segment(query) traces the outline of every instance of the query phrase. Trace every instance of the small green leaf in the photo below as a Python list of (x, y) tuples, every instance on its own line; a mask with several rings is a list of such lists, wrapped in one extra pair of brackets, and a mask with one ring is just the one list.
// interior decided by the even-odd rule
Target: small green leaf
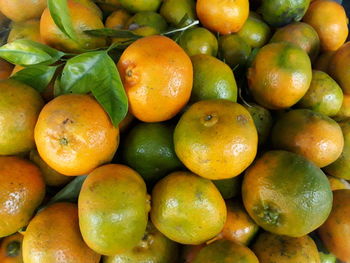
[(57, 61), (66, 54), (56, 50), (43, 44), (29, 40), (25, 39), (20, 39), (13, 42), (7, 44), (0, 47), (0, 57), (8, 61), (13, 64), (24, 66), (37, 65), (42, 64), (49, 65)]
[(108, 28), (105, 28), (101, 29), (89, 30), (83, 31), (86, 33), (93, 36), (100, 36), (118, 38), (126, 38), (135, 39), (142, 38), (142, 36), (138, 35), (133, 32), (129, 30), (119, 30)]
[(73, 40), (76, 41), (78, 40), (76, 34), (75, 30), (74, 30), (67, 2), (67, 0), (48, 0), (47, 2), (48, 6), (51, 16), (53, 19), (58, 28), (68, 37)]
[(36, 66), (31, 66), (27, 67), (13, 75), (11, 78), (17, 80), (30, 86), (35, 89), (39, 92), (43, 92), (46, 88), (52, 79), (55, 73), (58, 66), (34, 65)]
[(59, 88), (55, 88), (56, 94), (79, 93), (87, 93), (92, 92), (96, 99), (109, 115), (113, 124), (117, 127), (121, 120), (126, 116), (128, 108), (128, 100), (115, 64), (105, 51), (96, 51), (92, 52), (84, 53), (68, 60), (61, 77)]

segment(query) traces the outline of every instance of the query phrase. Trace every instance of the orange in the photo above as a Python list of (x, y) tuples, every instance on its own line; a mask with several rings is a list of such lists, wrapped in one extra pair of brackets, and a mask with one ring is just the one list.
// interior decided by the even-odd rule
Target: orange
[(118, 0), (97, 0), (99, 1), (95, 1), (103, 12), (107, 14), (111, 13), (115, 11), (116, 11), (121, 8), (120, 1)]
[(206, 245), (204, 242), (203, 244), (197, 245), (189, 245), (183, 246), (181, 256), (182, 261), (179, 262), (183, 263), (191, 263), (195, 258), (198, 254), (201, 249)]
[(126, 25), (131, 16), (127, 11), (123, 9), (118, 9), (120, 10), (115, 11), (108, 16), (105, 23), (106, 28), (121, 29), (123, 29)]
[(317, 228), (325, 222), (332, 208), (332, 192), (327, 178), (321, 169), (303, 157), (294, 153), (283, 151), (270, 151), (265, 153), (246, 171), (242, 186), (242, 194), (244, 206), (249, 214), (257, 224), (267, 231), (280, 235), (284, 235), (294, 237), (301, 237), (309, 233)]
[(327, 177), (329, 181), (332, 191), (334, 191), (344, 189), (350, 189), (350, 183), (345, 180), (341, 178), (339, 178), (332, 176), (328, 175)]
[(190, 98), (193, 81), (193, 70), (191, 60), (181, 47), (169, 38), (162, 36), (149, 36), (136, 41), (127, 48), (123, 53), (117, 65), (129, 100), (130, 111), (135, 117), (144, 122), (158, 122), (170, 119), (176, 115), (186, 104)]
[(25, 152), (28, 152), (35, 147), (34, 136), (34, 128), (40, 111), (44, 104), (42, 99), (37, 91), (30, 87), (14, 80), (4, 80), (0, 82), (0, 155), (12, 155)]
[(135, 13), (141, 12), (144, 11), (157, 11), (159, 7), (161, 4), (162, 0), (119, 0), (120, 5), (124, 8), (130, 12)]
[(137, 246), (144, 235), (146, 229), (150, 207), (149, 200), (145, 183), (138, 173), (125, 165), (114, 164), (110, 164), (99, 167), (89, 174), (87, 178), (84, 182), (79, 195), (78, 205), (80, 230), (84, 240), (89, 247), (100, 254), (111, 256), (118, 254)]
[(343, 101), (340, 109), (336, 115), (333, 118), (338, 121), (342, 121), (347, 119), (350, 118), (350, 95), (343, 94)]
[(260, 234), (257, 240), (254, 244), (252, 249), (255, 253), (259, 259), (259, 263), (269, 263), (273, 262), (284, 263), (321, 263), (319, 254), (315, 243), (309, 236), (305, 236), (297, 238), (290, 237), (277, 235), (266, 232)]
[(74, 29), (77, 36), (77, 41), (71, 39), (67, 36), (57, 27), (52, 18), (48, 9), (45, 9), (41, 17), (40, 24), (40, 34), (44, 43), (57, 49), (67, 52), (75, 52), (75, 53), (102, 47), (106, 44), (105, 38), (91, 36), (83, 32), (86, 30), (99, 29), (104, 28), (103, 22), (98, 14), (90, 7), (72, 0), (68, 0), (68, 7)]
[(175, 152), (184, 165), (193, 172), (201, 176), (212, 180), (225, 179), (237, 176), (247, 168), (253, 161), (257, 151), (258, 139), (257, 132), (252, 117), (244, 107), (237, 103), (221, 99), (199, 101), (192, 105), (181, 117), (175, 129), (174, 138)]
[(37, 19), (32, 19), (34, 20), (30, 20), (22, 22), (12, 22), (11, 26), (11, 30), (8, 37), (7, 42), (9, 43), (19, 39), (27, 39), (38, 42), (41, 42), (40, 29), (40, 21)]
[(242, 28), (247, 19), (249, 15), (249, 0), (228, 0), (224, 1), (218, 0), (197, 0), (196, 9), (198, 17), (203, 26), (210, 30), (215, 31), (219, 33), (224, 35), (237, 32)]
[(306, 93), (310, 85), (312, 77), (311, 63), (309, 57), (305, 51), (292, 44), (283, 42), (269, 44), (260, 49), (247, 73), (249, 88), (254, 98), (260, 105), (269, 109), (282, 109), (290, 107), (299, 101)]
[(290, 111), (284, 114), (274, 125), (271, 136), (273, 146), (277, 149), (281, 149), (297, 153), (303, 156), (311, 161), (319, 167), (324, 167), (332, 163), (338, 159), (342, 152), (344, 145), (344, 140), (341, 128), (335, 121), (327, 116), (317, 112), (305, 109), (299, 109)]
[(2, 59), (0, 59), (0, 80), (4, 80), (10, 77), (12, 71), (14, 67), (13, 65)]
[(25, 263), (52, 263), (56, 262), (73, 263), (98, 263), (100, 260), (100, 256), (90, 249), (84, 242), (81, 236), (79, 229), (78, 209), (76, 204), (68, 203), (57, 203), (52, 205), (51, 205), (40, 212), (31, 220), (24, 234), (23, 245), (23, 258)]
[[(196, 19), (196, 15), (195, 6), (196, 4), (194, 0), (163, 0), (163, 2), (160, 9), (160, 14), (166, 19), (168, 23), (170, 23), (175, 26), (179, 27), (184, 26), (190, 23)], [(188, 18), (184, 23), (180, 25), (181, 19), (187, 14)]]
[(104, 163), (111, 161), (118, 146), (119, 142), (119, 130), (113, 126), (108, 115), (94, 98), (88, 95), (69, 94), (57, 97), (45, 105), (39, 116), (35, 129), (35, 140), (39, 154), (44, 161), (52, 168), (58, 172), (65, 175), (82, 175), (90, 172), (98, 166)]
[(308, 24), (300, 22), (295, 22), (283, 27), (278, 29), (271, 38), (270, 42), (279, 42), (283, 41), (288, 42), (294, 44), (298, 46), (306, 52), (307, 52), (313, 62), (317, 58), (320, 48), (320, 40), (318, 35), (314, 28)]
[(189, 172), (174, 172), (159, 181), (152, 190), (152, 207), (150, 216), (153, 223), (157, 229), (170, 239), (181, 244), (187, 244), (198, 245), (216, 236), (222, 229), (226, 220), (226, 208), (225, 203), (220, 193), (215, 186), (210, 180), (202, 178)]
[(344, 93), (350, 95), (350, 42), (348, 42), (345, 44), (333, 55), (329, 65), (329, 72), (332, 77), (338, 82)]
[(218, 238), (222, 238), (245, 245), (248, 245), (257, 233), (259, 229), (259, 227), (250, 217), (239, 200), (226, 200), (227, 213), (227, 217), (226, 222), (222, 231), (218, 236)]
[(35, 209), (39, 206), (43, 199), (45, 194), (45, 185), (39, 169), (34, 165), (28, 161), (25, 160), (18, 157), (0, 157), (0, 238), (14, 233), (23, 227), (27, 225), (34, 212)]
[(343, 6), (334, 1), (328, 0), (318, 0), (312, 2), (303, 19), (304, 22), (312, 26), (317, 32), (319, 36), (322, 50), (326, 51), (330, 51), (337, 50), (345, 41), (348, 35), (348, 28), (347, 24), (348, 22), (345, 11)]
[(16, 22), (19, 22), (35, 18), (39, 18), (42, 13), (46, 7), (47, 5), (47, 0), (0, 0), (0, 11), (6, 16), (10, 19)]
[(0, 244), (0, 262), (3, 263), (23, 263), (22, 251), (22, 247), (23, 235), (22, 235), (18, 233), (15, 234), (7, 237), (2, 240)]
[(316, 70), (322, 71), (328, 73), (329, 65), (333, 55), (335, 54), (335, 51), (326, 51), (322, 53), (321, 53), (316, 60), (313, 65), (313, 68)]
[(338, 258), (342, 261), (346, 262), (350, 262), (350, 190), (338, 190), (334, 191), (333, 196), (333, 207), (330, 215), (325, 223), (318, 229), (318, 233), (320, 237), (326, 248)]

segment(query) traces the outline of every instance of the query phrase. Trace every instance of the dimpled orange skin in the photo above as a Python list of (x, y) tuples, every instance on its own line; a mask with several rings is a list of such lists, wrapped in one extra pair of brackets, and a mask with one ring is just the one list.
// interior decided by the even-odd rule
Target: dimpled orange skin
[(100, 165), (108, 162), (112, 159), (119, 144), (119, 129), (113, 126), (108, 115), (94, 98), (88, 95), (69, 94), (60, 96), (46, 104), (40, 114), (35, 128), (34, 135), (38, 151), (42, 159), (52, 168), (61, 174), (73, 176), (87, 174)]
[(333, 192), (333, 207), (330, 215), (325, 223), (318, 229), (318, 233), (326, 248), (338, 258), (342, 261), (346, 262), (350, 262), (350, 190), (346, 189), (342, 190), (337, 190)]
[(338, 50), (337, 50), (330, 61), (329, 70), (330, 75), (336, 80), (341, 87), (344, 93), (348, 95), (350, 95), (350, 41), (346, 43)]
[(78, 220), (78, 209), (76, 204), (70, 203), (56, 203), (39, 212), (30, 222), (24, 234), (23, 245), (23, 258), (25, 263), (98, 263), (100, 260), (100, 256), (89, 248), (84, 242), (80, 233)]
[(46, 8), (47, 4), (47, 0), (0, 0), (0, 11), (6, 16), (10, 19), (16, 22), (19, 22), (35, 18), (39, 18), (45, 8)]
[[(0, 262), (3, 263), (23, 263), (22, 251), (22, 247), (23, 235), (19, 233), (15, 234), (7, 237), (2, 240), (0, 244)], [(16, 251), (10, 251), (16, 253), (13, 255), (8, 255), (8, 246), (15, 243), (19, 245), (20, 246), (16, 248)]]
[(256, 156), (258, 141), (257, 131), (252, 118), (249, 112), (244, 107), (237, 103), (221, 99), (200, 101), (192, 105), (181, 117), (175, 129), (174, 138), (175, 151), (177, 155), (189, 170), (205, 178), (212, 180), (227, 179), (237, 176), (245, 170), (253, 161)]
[(176, 115), (187, 103), (190, 97), (193, 83), (193, 67), (190, 59), (183, 49), (179, 46), (171, 39), (163, 36), (149, 36), (136, 41), (127, 48), (123, 53), (117, 65), (129, 100), (130, 111), (135, 117), (144, 122), (158, 122), (170, 119)]
[(312, 26), (317, 32), (320, 38), (321, 45), (322, 51), (330, 51), (337, 50), (345, 42), (348, 35), (348, 28), (347, 23), (348, 23), (345, 11), (342, 5), (330, 0), (318, 0), (313, 2), (312, 2), (303, 19), (304, 22)]
[(249, 15), (249, 0), (227, 0), (223, 1), (221, 0), (198, 0), (196, 6), (197, 15), (200, 21), (206, 28), (224, 35), (237, 32), (241, 29), (247, 19)]
[(39, 206), (43, 199), (45, 194), (45, 185), (39, 169), (30, 162), (18, 157), (0, 157), (0, 238), (14, 233), (24, 226), (26, 226), (33, 214), (35, 209)]

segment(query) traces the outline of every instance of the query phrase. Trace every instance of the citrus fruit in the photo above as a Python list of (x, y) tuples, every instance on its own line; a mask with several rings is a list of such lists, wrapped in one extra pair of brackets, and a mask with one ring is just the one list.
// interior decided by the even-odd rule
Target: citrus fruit
[(337, 50), (345, 41), (348, 35), (347, 19), (345, 11), (343, 6), (334, 1), (328, 0), (318, 0), (312, 2), (310, 6), (303, 19), (304, 22), (312, 26), (317, 32), (319, 36), (322, 50), (327, 51)]
[(181, 259), (183, 263), (189, 263), (193, 262), (193, 261), (198, 254), (201, 249), (206, 245), (204, 242), (203, 244), (197, 245), (186, 245), (182, 247)]
[(73, 1), (82, 5), (86, 7), (101, 19), (103, 19), (103, 15), (101, 9), (95, 4), (94, 0), (73, 0)]
[(347, 190), (337, 190), (333, 192), (333, 207), (329, 217), (325, 223), (318, 229), (318, 233), (324, 244), (327, 250), (334, 254), (339, 260), (346, 262), (350, 262), (350, 219), (350, 190), (346, 189)]
[(208, 28), (209, 30), (217, 32), (224, 35), (237, 32), (241, 29), (248, 17), (249, 13), (249, 0), (230, 0), (226, 1), (214, 0), (197, 0), (196, 7), (197, 16), (204, 27)]
[(119, 10), (115, 11), (108, 16), (105, 23), (105, 27), (107, 28), (111, 28), (119, 30), (125, 28), (128, 21), (131, 17), (129, 13), (126, 10), (122, 9), (117, 9)]
[[(191, 22), (192, 21), (196, 19), (195, 1), (193, 0), (163, 0), (163, 2), (160, 9), (160, 13), (167, 21), (169, 23), (175, 26), (185, 26)], [(186, 16), (188, 16), (187, 17), (186, 21), (180, 21)], [(180, 25), (181, 22), (185, 22), (184, 23)]]
[(274, 27), (280, 27), (302, 19), (305, 13), (308, 9), (311, 0), (263, 0), (259, 10), (262, 15), (264, 20), (270, 25)]
[(350, 189), (350, 184), (345, 180), (341, 178), (339, 178), (332, 176), (328, 175), (327, 177), (329, 181), (332, 191), (344, 189)]
[(191, 57), (193, 68), (194, 75), (193, 78), (193, 86), (190, 101), (195, 102), (203, 100), (214, 99), (226, 99), (235, 102), (237, 101), (237, 86), (234, 75), (231, 69), (228, 65), (216, 58), (208, 55), (199, 54)]
[(332, 254), (328, 254), (321, 252), (319, 252), (320, 258), (320, 262), (323, 263), (336, 263), (337, 261), (336, 257)]
[(206, 178), (214, 180), (231, 178), (237, 176), (247, 168), (254, 160), (257, 150), (258, 139), (256, 129), (252, 118), (248, 111), (241, 105), (228, 100), (218, 99), (201, 101), (194, 104), (182, 115), (175, 129), (174, 138), (175, 152), (184, 165), (194, 173)]
[(50, 13), (48, 8), (43, 11), (40, 22), (40, 34), (43, 42), (51, 47), (67, 52), (73, 52), (77, 53), (85, 50), (94, 49), (102, 47), (106, 44), (105, 38), (92, 36), (85, 33), (82, 31), (104, 28), (101, 18), (97, 15), (95, 11), (83, 4), (72, 0), (67, 0), (68, 8), (77, 40), (71, 39), (62, 32), (56, 25)]
[(18, 157), (0, 157), (0, 227), (0, 237), (4, 237), (16, 232), (21, 228), (27, 225), (33, 214), (35, 209), (39, 206), (43, 199), (45, 194), (45, 185), (39, 169), (34, 165), (28, 161), (25, 160)]
[(202, 178), (188, 172), (174, 172), (159, 181), (152, 190), (152, 201), (151, 218), (153, 223), (159, 231), (167, 237), (176, 242), (183, 244), (200, 244), (216, 236), (222, 229), (226, 220), (226, 208), (224, 200), (215, 186), (210, 180)]
[(277, 149), (281, 149), (294, 152), (303, 156), (319, 167), (327, 166), (337, 160), (341, 154), (344, 146), (344, 141), (342, 132), (340, 126), (332, 119), (322, 114), (306, 109), (299, 109), (290, 111), (284, 114), (274, 125), (271, 136), (273, 146)]
[(243, 179), (239, 176), (237, 176), (232, 178), (220, 180), (213, 180), (213, 182), (221, 194), (224, 199), (229, 199), (234, 197), (240, 194), (241, 183), (241, 179)]
[(79, 220), (80, 230), (84, 240), (89, 247), (100, 254), (111, 256), (121, 253), (136, 246), (144, 235), (148, 219), (149, 205), (149, 198), (147, 194), (146, 186), (139, 174), (127, 166), (115, 164), (110, 164), (99, 167), (89, 174), (83, 185), (79, 195), (78, 205), (79, 209)]
[(297, 108), (304, 108), (312, 110), (323, 114), (328, 116), (332, 116), (336, 115), (339, 111), (341, 107), (343, 100), (343, 94), (342, 90), (336, 82), (326, 73), (316, 70), (312, 70), (312, 80), (309, 88), (307, 92), (297, 104)]
[(88, 95), (70, 94), (57, 97), (45, 105), (39, 116), (35, 129), (35, 140), (39, 154), (44, 161), (52, 168), (61, 174), (74, 176), (88, 173), (98, 166), (111, 160), (119, 144), (119, 130), (113, 126), (108, 115), (96, 100)]
[(22, 22), (12, 22), (10, 27), (11, 27), (7, 41), (9, 43), (19, 39), (27, 39), (38, 42), (41, 42), (40, 29), (40, 21), (36, 19), (32, 19), (34, 20), (30, 20)]
[(136, 30), (140, 30), (144, 27), (149, 27), (153, 29), (154, 30), (154, 34), (159, 34), (166, 30), (167, 28), (167, 23), (163, 17), (159, 14), (155, 12), (151, 11), (143, 11), (145, 12), (140, 12), (129, 18), (127, 24), (126, 22), (126, 26), (129, 30), (133, 30), (137, 32)]
[(0, 83), (0, 155), (12, 155), (24, 152), (28, 152), (35, 147), (34, 136), (34, 128), (40, 111), (44, 104), (42, 99), (37, 91), (30, 87), (14, 80), (2, 80)]
[(69, 182), (72, 178), (61, 174), (57, 172), (47, 165), (41, 158), (38, 153), (36, 149), (34, 149), (30, 151), (30, 160), (34, 163), (39, 167), (46, 185), (53, 186), (61, 186)]
[(176, 44), (173, 40), (163, 36), (150, 36), (138, 40), (131, 44), (123, 53), (118, 63), (118, 69), (127, 94), (129, 101), (130, 112), (137, 118), (144, 122), (158, 122), (167, 120), (175, 116), (186, 104), (190, 97), (193, 80), (193, 72), (191, 60), (181, 47)]
[(221, 238), (245, 245), (248, 245), (257, 233), (259, 229), (258, 225), (253, 221), (245, 210), (243, 206), (239, 200), (226, 200), (227, 213), (227, 217), (226, 222), (222, 231), (218, 237)]
[(251, 12), (250, 12), (248, 18), (241, 29), (239, 30), (237, 34), (246, 41), (246, 43), (250, 45), (253, 48), (258, 47), (262, 47), (269, 40), (271, 33), (271, 31), (269, 27), (260, 17), (257, 13)]
[(22, 235), (18, 233), (15, 234), (7, 237), (2, 240), (0, 244), (0, 261), (3, 263), (23, 263), (22, 251), (22, 247), (23, 235)]
[(272, 262), (285, 263), (321, 263), (319, 254), (315, 243), (308, 235), (296, 238), (272, 234), (273, 233), (264, 232), (258, 236), (258, 238), (254, 244), (252, 248), (258, 258), (260, 263), (268, 263)]
[(242, 194), (244, 205), (248, 213), (259, 226), (272, 233), (294, 237), (300, 237), (306, 235), (320, 226), (327, 218), (331, 210), (332, 204), (332, 192), (326, 176), (318, 167), (303, 157), (294, 153), (283, 151), (270, 151), (263, 154), (246, 172), (243, 180), (242, 189)]
[(348, 121), (344, 121), (340, 123), (339, 122), (340, 128), (341, 127), (344, 139), (344, 147), (342, 152), (339, 158), (334, 162), (328, 166), (327, 166), (323, 169), (329, 174), (336, 177), (341, 178), (348, 180), (350, 180), (350, 122)]
[(328, 73), (329, 65), (332, 58), (336, 51), (326, 51), (322, 53), (321, 53), (316, 60), (313, 65), (313, 68), (316, 70), (322, 71)]
[(311, 62), (306, 52), (292, 44), (284, 42), (277, 43), (272, 43), (262, 47), (254, 59), (251, 67), (249, 68), (247, 76), (248, 80), (249, 88), (254, 98), (260, 105), (269, 109), (282, 109), (290, 107), (299, 101), (306, 93), (311, 83), (312, 75)]
[(0, 11), (7, 17), (13, 21), (18, 22), (19, 22), (35, 18), (39, 18), (46, 7), (47, 5), (47, 1), (45, 0), (0, 0)]
[(206, 29), (202, 27), (198, 27), (187, 30), (183, 32), (179, 40), (179, 44), (185, 51), (189, 56), (200, 54), (205, 54), (210, 55), (216, 57), (218, 50), (218, 43), (217, 39), (213, 33)]
[(230, 67), (234, 68), (238, 66), (243, 67), (247, 64), (248, 59), (251, 52), (251, 48), (245, 40), (237, 34), (232, 34), (230, 35), (220, 36), (219, 39), (219, 52), (221, 57)]
[(330, 61), (329, 68), (329, 72), (332, 77), (337, 81), (345, 94), (349, 94), (350, 96), (350, 42), (348, 42), (342, 46), (332, 57)]
[(222, 262), (229, 263), (259, 263), (259, 262), (256, 256), (249, 248), (227, 240), (219, 240), (201, 249), (197, 255), (191, 263), (224, 263)]
[(163, 0), (119, 0), (120, 5), (124, 8), (130, 12), (135, 13), (145, 11), (157, 11), (162, 1)]
[(270, 133), (272, 127), (273, 121), (271, 114), (268, 110), (254, 103), (250, 103), (248, 104), (243, 106), (248, 110), (252, 117), (257, 130), (258, 136), (258, 141), (259, 145), (263, 145), (267, 140)]
[(161, 233), (155, 228), (150, 221), (147, 226), (146, 231), (142, 239), (139, 244), (130, 250), (127, 250), (119, 254), (109, 257), (105, 257), (103, 263), (121, 263), (136, 262), (159, 263), (173, 263), (177, 262), (178, 254), (178, 245), (174, 242), (170, 240)]
[(124, 118), (119, 124), (119, 129), (121, 133), (126, 132), (132, 123), (134, 119), (133, 115), (129, 112), (128, 112), (126, 116)]
[(278, 29), (271, 38), (270, 42), (274, 43), (275, 42), (288, 42), (296, 45), (302, 49), (307, 52), (311, 60), (314, 61), (317, 57), (319, 53), (320, 47), (320, 40), (318, 35), (314, 28), (308, 24), (301, 22), (295, 22)]
[(57, 263), (61, 262), (70, 263), (98, 263), (100, 260), (100, 256), (90, 249), (84, 242), (81, 236), (79, 229), (78, 209), (76, 204), (68, 203), (57, 203), (52, 205), (51, 205), (40, 212), (31, 220), (24, 234), (23, 245), (23, 258), (25, 263)]
[(105, 14), (109, 14), (113, 12), (117, 11), (121, 9), (120, 1), (118, 0), (100, 0), (96, 1), (96, 3)]
[(125, 163), (138, 172), (148, 182), (155, 182), (170, 173), (182, 167), (182, 165), (175, 153), (173, 139), (174, 128), (169, 125), (162, 123), (139, 123), (130, 130), (126, 136), (124, 141), (122, 154)]
[(340, 109), (336, 115), (332, 118), (335, 119), (337, 121), (342, 121), (347, 120), (350, 116), (350, 95), (343, 94), (343, 101)]
[(5, 80), (10, 77), (12, 71), (14, 67), (13, 65), (4, 60), (0, 58), (0, 81), (3, 80)]

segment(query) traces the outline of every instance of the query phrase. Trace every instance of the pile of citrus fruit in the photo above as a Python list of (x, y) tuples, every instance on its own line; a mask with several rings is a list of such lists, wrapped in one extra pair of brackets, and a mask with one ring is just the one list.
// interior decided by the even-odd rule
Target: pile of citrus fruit
[(0, 0), (0, 263), (283, 263), (350, 263), (350, 177), (350, 42), (346, 42), (348, 35), (348, 20), (344, 7), (336, 1), (325, 0), (20, 0)]

